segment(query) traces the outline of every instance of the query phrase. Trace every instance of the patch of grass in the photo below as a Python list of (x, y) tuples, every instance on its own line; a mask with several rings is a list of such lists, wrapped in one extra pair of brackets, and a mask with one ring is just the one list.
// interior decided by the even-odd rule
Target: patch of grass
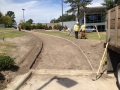
[(0, 27), (0, 31), (3, 30), (14, 30), (11, 28), (6, 28)]
[[(97, 32), (93, 32), (91, 33), (87, 33), (87, 38), (90, 39), (95, 40), (99, 40), (99, 37)], [(105, 40), (106, 39), (106, 35), (104, 31), (104, 34), (103, 32), (99, 32), (101, 39), (101, 40)]]
[(65, 37), (69, 35), (68, 34), (63, 32), (52, 31), (48, 32), (50, 31), (46, 31), (42, 33), (53, 35), (61, 36)]
[[(2, 41), (2, 38), (6, 38), (4, 39), (9, 38), (21, 37), (27, 34), (26, 32), (15, 30), (17, 29), (14, 29), (10, 28), (12, 29), (6, 28), (0, 28), (0, 38)], [(8, 42), (4, 41), (6, 42), (1, 42), (0, 45), (0, 52), (3, 53), (11, 53), (11, 49), (14, 47), (15, 47), (13, 43)]]
[(11, 38), (23, 36), (27, 33), (20, 31), (4, 31), (0, 32), (0, 38)]
[(0, 43), (0, 52), (8, 54), (6, 53), (10, 53), (12, 48), (15, 47), (14, 44), (13, 44), (9, 42), (3, 42), (5, 43)]
[[(68, 35), (68, 32), (64, 32), (54, 31), (44, 31), (46, 32), (41, 32), (43, 33), (53, 35), (65, 37), (70, 38), (74, 38), (74, 33), (73, 33), (70, 35)], [(99, 37), (97, 32), (93, 32), (91, 33), (87, 33), (87, 38), (91, 40), (99, 40)], [(106, 35), (105, 32), (99, 32), (101, 39), (101, 40), (105, 40), (106, 39)], [(79, 32), (79, 38), (81, 34)]]

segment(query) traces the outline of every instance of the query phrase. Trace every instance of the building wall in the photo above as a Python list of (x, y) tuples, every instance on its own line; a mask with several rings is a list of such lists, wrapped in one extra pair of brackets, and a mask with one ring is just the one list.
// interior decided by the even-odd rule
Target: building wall
[[(70, 21), (66, 22), (63, 22), (63, 26), (67, 26), (68, 28), (73, 29), (76, 22), (77, 21)], [(62, 25), (62, 22), (60, 22), (60, 25)]]
[(5, 25), (4, 24), (0, 24), (0, 27), (5, 27)]

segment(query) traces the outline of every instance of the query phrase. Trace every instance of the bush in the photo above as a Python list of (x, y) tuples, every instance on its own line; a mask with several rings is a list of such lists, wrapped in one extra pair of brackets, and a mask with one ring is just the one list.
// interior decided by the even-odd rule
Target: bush
[(52, 26), (49, 26), (50, 31), (52, 28)]
[(13, 64), (14, 66), (14, 62), (13, 58), (12, 58), (9, 56), (0, 56), (0, 70), (7, 69), (9, 69)]

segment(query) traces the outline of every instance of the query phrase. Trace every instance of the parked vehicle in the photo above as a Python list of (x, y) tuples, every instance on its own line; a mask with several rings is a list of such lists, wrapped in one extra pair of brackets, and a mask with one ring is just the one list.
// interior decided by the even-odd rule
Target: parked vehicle
[(114, 74), (117, 79), (117, 83), (120, 90), (120, 32), (119, 34), (120, 28), (119, 24), (120, 12), (120, 6), (116, 6), (115, 8), (108, 10), (106, 18), (107, 22), (106, 20), (107, 23), (106, 24), (107, 31), (106, 29), (106, 38), (107, 36), (106, 40), (107, 40), (106, 42), (110, 39), (107, 50), (107, 72), (111, 72), (114, 73)]
[(89, 32), (95, 32), (96, 30), (97, 29), (90, 27), (92, 26), (86, 26), (85, 32), (91, 33)]
[(17, 29), (17, 25), (12, 25), (12, 28)]

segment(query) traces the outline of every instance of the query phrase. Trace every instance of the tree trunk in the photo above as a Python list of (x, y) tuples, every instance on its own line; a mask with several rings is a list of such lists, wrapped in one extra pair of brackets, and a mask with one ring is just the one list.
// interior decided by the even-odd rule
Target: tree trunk
[(79, 9), (80, 7), (78, 5), (78, 9), (77, 13), (78, 11), (77, 16), (78, 22), (80, 22), (80, 18), (79, 17), (80, 13)]

